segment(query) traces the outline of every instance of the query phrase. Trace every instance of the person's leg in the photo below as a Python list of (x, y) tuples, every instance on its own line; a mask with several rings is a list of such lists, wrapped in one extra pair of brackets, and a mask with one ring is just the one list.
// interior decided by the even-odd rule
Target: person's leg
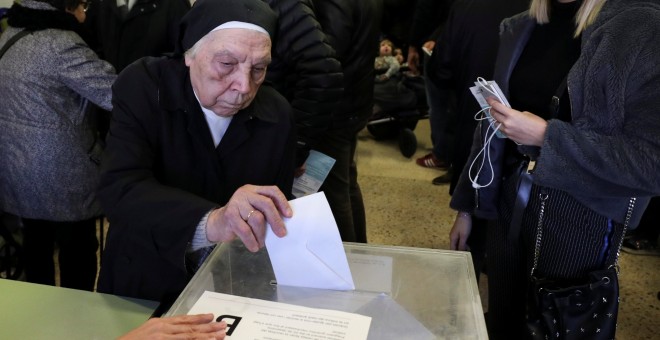
[[(449, 135), (448, 128), (450, 118), (450, 114), (448, 110), (442, 109), (443, 105), (439, 101), (442, 95), (440, 93), (442, 90), (426, 75), (428, 67), (424, 68), (425, 77), (426, 95), (430, 113), (429, 120), (431, 131), (431, 138), (433, 146), (433, 153), (441, 162), (448, 163), (451, 155), (451, 136)], [(428, 62), (429, 58), (425, 58), (425, 62)]]
[(351, 150), (349, 172), (350, 183), (349, 184), (349, 188), (351, 207), (351, 211), (353, 219), (353, 224), (355, 232), (356, 242), (363, 243), (367, 243), (366, 217), (364, 203), (358, 181), (358, 177), (357, 166), (355, 158), (355, 154), (357, 145), (357, 134), (355, 134), (351, 143)]
[(57, 240), (59, 247), (59, 256), (60, 282), (62, 287), (93, 291), (97, 272), (97, 258), (96, 254), (98, 247), (98, 242), (96, 232), (96, 219), (91, 219), (87, 220), (74, 222), (63, 222), (59, 224), (57, 232)]
[(510, 241), (509, 234), (510, 224), (517, 188), (516, 178), (511, 177), (503, 182), (499, 206), (500, 216), (498, 220), (487, 223), (486, 261), (488, 269), (488, 303), (487, 323), (489, 338), (494, 340), (501, 339), (525, 339), (526, 301), (526, 295), (528, 279), (526, 268), (526, 247), (522, 244), (515, 244)]
[(486, 246), (488, 221), (472, 216), (472, 229), (467, 241), (471, 255), (473, 263), (476, 278), (478, 282), (486, 254)]
[(23, 228), (23, 248), (24, 252), (26, 280), (29, 282), (55, 286), (54, 256), (55, 226), (49, 221), (22, 218)]
[(429, 58), (425, 56), (424, 61), (424, 74), (426, 99), (429, 109), (429, 122), (431, 131), (432, 151), (430, 154), (435, 158), (430, 158), (428, 154), (422, 158), (418, 159), (417, 164), (425, 167), (448, 168), (449, 164), (451, 147), (451, 137), (448, 131), (449, 120), (450, 116), (448, 111), (443, 108), (441, 96), (442, 94), (438, 86), (431, 81), (427, 74)]
[(324, 192), (330, 206), (343, 241), (352, 242), (356, 241), (355, 228), (354, 230), (350, 193), (350, 179), (349, 170), (351, 163), (351, 150), (352, 130), (344, 128), (326, 132), (314, 149), (334, 159), (335, 163), (323, 184), (319, 190)]
[(487, 255), (485, 259), (488, 267), (488, 301), (487, 324), (489, 338), (494, 340), (501, 339), (524, 339), (524, 330), (523, 326), (525, 321), (527, 279), (524, 258), (521, 248), (512, 245), (507, 238), (508, 223), (500, 221), (491, 223), (487, 229)]

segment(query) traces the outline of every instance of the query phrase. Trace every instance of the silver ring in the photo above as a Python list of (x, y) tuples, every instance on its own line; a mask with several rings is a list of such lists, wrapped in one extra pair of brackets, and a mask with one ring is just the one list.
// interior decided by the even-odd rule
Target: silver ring
[(253, 212), (254, 214), (255, 210), (251, 210), (248, 214), (246, 218), (245, 219), (246, 223), (247, 222), (252, 214)]

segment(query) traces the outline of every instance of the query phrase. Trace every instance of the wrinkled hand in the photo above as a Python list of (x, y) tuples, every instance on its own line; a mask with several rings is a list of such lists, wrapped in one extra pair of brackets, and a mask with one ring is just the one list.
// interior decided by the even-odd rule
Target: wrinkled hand
[(466, 242), (471, 232), (472, 226), (472, 220), (471, 216), (464, 214), (458, 214), (456, 218), (453, 226), (450, 232), (450, 250), (459, 250), (464, 251), (468, 250)]
[(412, 46), (410, 46), (408, 50), (408, 52), (407, 63), (410, 70), (414, 75), (418, 75), (420, 74), (419, 69), (419, 61), (420, 59), (419, 54), (416, 48)]
[(509, 108), (492, 97), (487, 99), (488, 104), (491, 106), (490, 113), (493, 118), (501, 124), (500, 129), (507, 137), (515, 142), (525, 145), (542, 146), (547, 126), (547, 121), (540, 117), (530, 112), (517, 110)]
[(200, 314), (198, 315), (184, 315), (160, 318), (154, 318), (150, 319), (142, 325), (119, 338), (119, 340), (165, 339), (224, 339), (227, 326), (225, 322), (213, 322), (214, 314)]
[(212, 242), (227, 242), (239, 237), (249, 251), (256, 252), (265, 245), (266, 223), (270, 224), (273, 231), (278, 237), (286, 236), (286, 229), (282, 217), (291, 217), (293, 213), (284, 194), (275, 186), (266, 186), (244, 185), (236, 191), (225, 206), (211, 212), (207, 222), (207, 238)]

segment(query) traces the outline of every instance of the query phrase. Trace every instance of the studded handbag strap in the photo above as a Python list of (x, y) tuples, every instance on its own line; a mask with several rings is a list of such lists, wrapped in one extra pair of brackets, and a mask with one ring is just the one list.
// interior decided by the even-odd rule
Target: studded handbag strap
[(623, 232), (621, 237), (617, 248), (616, 257), (614, 265), (618, 268), (618, 261), (624, 238), (631, 219), (632, 217), (633, 210), (636, 202), (636, 198), (635, 197), (631, 197), (629, 203), (627, 212), (624, 223)]
[[(530, 277), (534, 278), (534, 273), (537, 267), (540, 254), (541, 243), (543, 228), (543, 222), (545, 210), (545, 206), (548, 196), (547, 192), (542, 189), (540, 194), (540, 204), (535, 245), (533, 264), (530, 273)], [(631, 197), (629, 203), (623, 226), (623, 231), (617, 248), (614, 266), (618, 269), (618, 261), (624, 238), (628, 228), (632, 215), (636, 201), (636, 197)]]

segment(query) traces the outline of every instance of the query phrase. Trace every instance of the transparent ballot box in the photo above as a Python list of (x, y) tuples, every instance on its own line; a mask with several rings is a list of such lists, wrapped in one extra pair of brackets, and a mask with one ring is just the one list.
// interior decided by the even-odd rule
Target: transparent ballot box
[(338, 291), (277, 285), (266, 248), (251, 254), (239, 240), (217, 246), (206, 260), (165, 316), (186, 314), (205, 291), (209, 291), (314, 308), (329, 309), (365, 315), (372, 318), (368, 338), (373, 340), (394, 339), (487, 339), (485, 323), (477, 284), (471, 258), (468, 252), (350, 243), (343, 244), (356, 288), (354, 291)]

